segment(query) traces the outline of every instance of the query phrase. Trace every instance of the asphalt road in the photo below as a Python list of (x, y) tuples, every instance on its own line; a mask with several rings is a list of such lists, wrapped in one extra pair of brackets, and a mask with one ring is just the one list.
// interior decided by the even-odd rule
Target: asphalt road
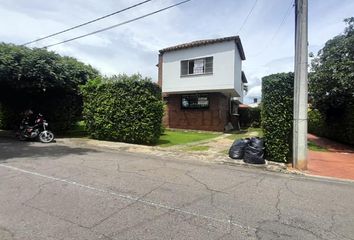
[(44, 240), (73, 239), (248, 239), (354, 239), (354, 184), (350, 183), (268, 172), (263, 170), (193, 161), (186, 159), (175, 159), (107, 150), (64, 145), (56, 143), (50, 144), (19, 142), (8, 139), (0, 139), (0, 240), (19, 239)]

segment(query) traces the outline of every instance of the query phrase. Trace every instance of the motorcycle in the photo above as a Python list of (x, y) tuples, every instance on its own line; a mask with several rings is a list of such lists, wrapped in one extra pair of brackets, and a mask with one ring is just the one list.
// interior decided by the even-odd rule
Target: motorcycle
[(41, 142), (46, 143), (52, 142), (54, 139), (54, 135), (51, 131), (47, 130), (48, 124), (41, 114), (38, 114), (35, 120), (34, 125), (35, 126), (29, 126), (29, 124), (28, 119), (25, 118), (23, 119), (19, 128), (19, 133), (18, 131), (17, 135), (20, 140), (25, 140), (34, 139), (38, 138)]

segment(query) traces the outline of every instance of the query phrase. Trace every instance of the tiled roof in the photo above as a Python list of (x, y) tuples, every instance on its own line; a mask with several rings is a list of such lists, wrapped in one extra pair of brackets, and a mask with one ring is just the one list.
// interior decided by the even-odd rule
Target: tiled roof
[(249, 106), (245, 104), (239, 104), (239, 108), (249, 108)]
[(212, 39), (200, 40), (194, 41), (187, 43), (177, 45), (169, 47), (160, 50), (158, 51), (162, 54), (165, 52), (175, 51), (178, 50), (195, 47), (207, 45), (212, 44), (229, 41), (234, 41), (236, 44), (240, 54), (241, 59), (244, 60), (245, 60), (245, 56), (241, 42), (239, 36), (231, 36), (229, 37), (220, 38)]

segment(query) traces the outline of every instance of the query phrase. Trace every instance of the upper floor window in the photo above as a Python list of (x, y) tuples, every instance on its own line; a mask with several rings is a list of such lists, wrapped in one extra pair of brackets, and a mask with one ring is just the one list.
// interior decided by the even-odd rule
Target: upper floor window
[(205, 57), (207, 58), (202, 58), (190, 60), (185, 60), (181, 61), (181, 76), (193, 75), (204, 74), (208, 74), (213, 73), (213, 57)]

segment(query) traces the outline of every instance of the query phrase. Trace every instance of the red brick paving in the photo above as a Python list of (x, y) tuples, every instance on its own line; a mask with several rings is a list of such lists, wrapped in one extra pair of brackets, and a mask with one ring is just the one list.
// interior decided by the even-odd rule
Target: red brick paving
[(308, 139), (320, 146), (328, 148), (328, 152), (312, 151), (309, 150), (308, 161), (308, 168), (307, 172), (311, 174), (323, 176), (339, 178), (348, 179), (354, 180), (354, 148), (323, 138), (310, 134), (308, 134)]

